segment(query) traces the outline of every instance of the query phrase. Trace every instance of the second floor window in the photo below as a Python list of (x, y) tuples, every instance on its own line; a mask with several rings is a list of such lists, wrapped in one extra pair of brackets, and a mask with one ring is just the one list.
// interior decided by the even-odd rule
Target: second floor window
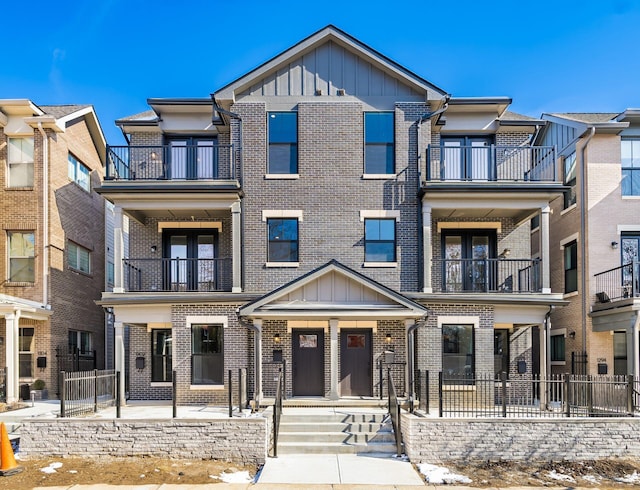
[(90, 171), (88, 167), (87, 167), (73, 156), (72, 154), (69, 154), (68, 159), (68, 175), (69, 179), (77, 184), (85, 190), (85, 191), (90, 192)]
[(22, 138), (8, 138), (8, 187), (33, 187), (34, 183), (34, 137), (24, 137)]
[(298, 218), (267, 218), (268, 234), (268, 262), (298, 262)]
[(570, 187), (570, 190), (564, 195), (564, 208), (566, 209), (576, 203), (576, 154), (574, 151), (564, 159), (564, 184)]
[(395, 167), (394, 122), (394, 113), (390, 112), (367, 112), (364, 114), (365, 154), (364, 174), (395, 174)]
[(8, 232), (9, 250), (9, 282), (35, 282), (35, 236), (33, 232), (27, 232), (21, 231), (19, 232)]
[(365, 262), (396, 262), (396, 246), (395, 233), (396, 219), (365, 219)]
[(640, 139), (623, 139), (621, 142), (621, 154), (622, 176), (622, 180), (621, 184), (623, 196), (640, 196)]
[(564, 292), (567, 293), (578, 291), (577, 244), (578, 242), (574, 241), (564, 246)]
[(298, 156), (297, 145), (298, 141), (297, 128), (297, 112), (268, 112), (268, 174), (298, 174)]
[(91, 272), (90, 267), (90, 251), (87, 249), (76, 244), (72, 242), (68, 242), (68, 264), (70, 268), (89, 274)]

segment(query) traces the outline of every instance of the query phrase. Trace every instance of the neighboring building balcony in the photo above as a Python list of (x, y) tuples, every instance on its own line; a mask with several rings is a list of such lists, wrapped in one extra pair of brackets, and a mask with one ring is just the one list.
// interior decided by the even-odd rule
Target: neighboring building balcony
[(432, 263), (434, 278), (433, 293), (542, 293), (541, 264), (541, 259), (522, 259), (488, 258), (486, 259), (434, 259)]
[(556, 163), (556, 152), (555, 147), (540, 146), (499, 146), (493, 145), (471, 146), (429, 145), (426, 154), (427, 158), (425, 175), (423, 185), (428, 187), (432, 184), (451, 183), (483, 183), (494, 182), (502, 184), (532, 185), (547, 184), (562, 185)]
[(217, 181), (222, 184), (236, 183), (240, 181), (239, 154), (232, 145), (218, 145), (207, 142), (207, 144), (188, 144), (178, 145), (174, 144), (155, 146), (107, 146), (106, 185), (110, 181)]
[(232, 292), (233, 279), (232, 274), (232, 258), (125, 258), (123, 262), (123, 284), (125, 292)]
[(640, 298), (640, 262), (634, 261), (623, 265), (594, 275), (596, 291), (596, 297), (595, 304), (600, 309), (611, 307), (611, 303), (615, 303), (619, 304), (620, 301), (633, 301), (634, 298)]

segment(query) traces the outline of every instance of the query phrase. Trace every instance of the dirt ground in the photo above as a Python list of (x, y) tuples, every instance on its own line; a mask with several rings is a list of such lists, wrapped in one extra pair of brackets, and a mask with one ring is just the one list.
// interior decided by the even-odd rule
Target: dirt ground
[[(0, 477), (0, 489), (30, 489), (36, 487), (58, 486), (99, 483), (120, 485), (174, 483), (194, 484), (223, 482), (219, 477), (223, 473), (247, 472), (252, 479), (259, 468), (242, 466), (218, 461), (172, 460), (156, 458), (131, 458), (90, 459), (78, 458), (52, 458), (17, 461), (24, 471), (15, 475)], [(487, 462), (444, 464), (451, 472), (463, 475), (472, 479), (471, 487), (498, 487), (521, 486), (566, 487), (632, 488), (638, 486), (638, 480), (633, 483), (623, 483), (617, 480), (627, 475), (640, 474), (640, 461), (591, 461), (579, 463), (545, 463), (537, 465), (508, 462)], [(53, 463), (63, 463), (53, 474), (40, 471)], [(572, 477), (574, 481), (561, 480), (565, 477)]]

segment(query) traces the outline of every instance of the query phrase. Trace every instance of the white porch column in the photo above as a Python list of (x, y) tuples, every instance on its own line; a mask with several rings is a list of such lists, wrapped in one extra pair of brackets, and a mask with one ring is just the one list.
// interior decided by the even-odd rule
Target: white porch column
[(549, 318), (548, 322), (543, 323), (542, 328), (540, 328), (540, 379), (541, 381), (539, 386), (540, 406), (546, 408), (548, 403), (547, 390), (547, 385), (546, 380), (549, 374), (548, 367), (548, 353), (547, 349), (548, 333), (547, 329), (551, 327)]
[(115, 206), (114, 209), (114, 284), (113, 291), (117, 293), (124, 293), (123, 278), (123, 260), (124, 248), (123, 225), (123, 211), (121, 206)]
[(433, 293), (431, 276), (432, 262), (432, 208), (423, 202), (422, 207), (423, 246), (423, 293)]
[(259, 406), (259, 403), (263, 396), (262, 387), (262, 364), (263, 360), (262, 349), (262, 319), (253, 319), (253, 326), (255, 327), (254, 334), (254, 351), (255, 373), (255, 382), (254, 397), (256, 404), (256, 410)]
[(338, 325), (339, 321), (336, 319), (329, 319), (330, 341), (330, 390), (328, 396), (330, 399), (335, 400), (339, 399), (338, 386), (339, 373), (338, 368), (339, 345), (338, 338)]
[(116, 372), (120, 372), (120, 401), (122, 406), (126, 405), (125, 392), (125, 384), (124, 380), (126, 371), (125, 360), (124, 331), (124, 324), (120, 321), (114, 321), (115, 337), (115, 368)]
[(232, 216), (232, 271), (233, 276), (232, 281), (232, 292), (237, 293), (242, 292), (242, 276), (241, 272), (242, 249), (241, 214), (241, 207), (239, 202), (237, 202), (232, 204), (231, 208)]
[(632, 321), (630, 336), (627, 341), (627, 358), (630, 360), (629, 365), (629, 374), (636, 376), (640, 376), (640, 348), (639, 344), (640, 330), (640, 312), (637, 312), (635, 317)]
[(550, 207), (547, 206), (541, 209), (540, 230), (540, 253), (542, 260), (542, 269), (541, 273), (542, 285), (542, 293), (551, 294), (550, 281), (550, 234), (549, 229)]
[(413, 339), (414, 331), (413, 327), (417, 324), (415, 319), (404, 319), (405, 333), (405, 342), (407, 357), (405, 377), (406, 385), (404, 388), (405, 395), (413, 398), (415, 395), (415, 383), (414, 379), (415, 365), (415, 352)]
[(19, 400), (19, 328), (20, 310), (11, 313), (5, 314), (5, 319), (6, 331), (5, 335), (6, 349), (6, 397), (7, 403), (12, 403)]

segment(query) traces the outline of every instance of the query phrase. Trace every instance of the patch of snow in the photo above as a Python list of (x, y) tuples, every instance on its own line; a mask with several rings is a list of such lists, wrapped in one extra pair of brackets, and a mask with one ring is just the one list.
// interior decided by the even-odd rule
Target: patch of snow
[(601, 479), (601, 477), (600, 476), (592, 475), (583, 475), (581, 478), (586, 481), (593, 484), (597, 484), (600, 483)]
[(634, 473), (630, 475), (625, 475), (624, 477), (620, 478), (616, 478), (615, 480), (622, 483), (635, 484), (640, 483), (640, 474), (636, 471), (634, 471)]
[(57, 469), (61, 468), (64, 464), (60, 462), (53, 462), (47, 467), (43, 468), (42, 467), (40, 471), (44, 473), (50, 474), (57, 473)]
[(445, 484), (460, 483), (467, 484), (472, 482), (472, 480), (465, 476), (452, 473), (446, 468), (430, 464), (425, 463), (417, 465), (420, 472), (424, 476), (427, 483), (438, 484)]
[(68, 470), (68, 473), (75, 474), (79, 473), (78, 472), (77, 470)]
[(548, 472), (548, 477), (558, 481), (564, 481), (574, 483), (577, 481), (572, 477), (561, 473), (559, 473), (555, 470), (551, 470), (553, 471)]
[(223, 482), (228, 483), (249, 483), (254, 480), (249, 476), (249, 471), (240, 471), (233, 473), (221, 473), (220, 478)]

